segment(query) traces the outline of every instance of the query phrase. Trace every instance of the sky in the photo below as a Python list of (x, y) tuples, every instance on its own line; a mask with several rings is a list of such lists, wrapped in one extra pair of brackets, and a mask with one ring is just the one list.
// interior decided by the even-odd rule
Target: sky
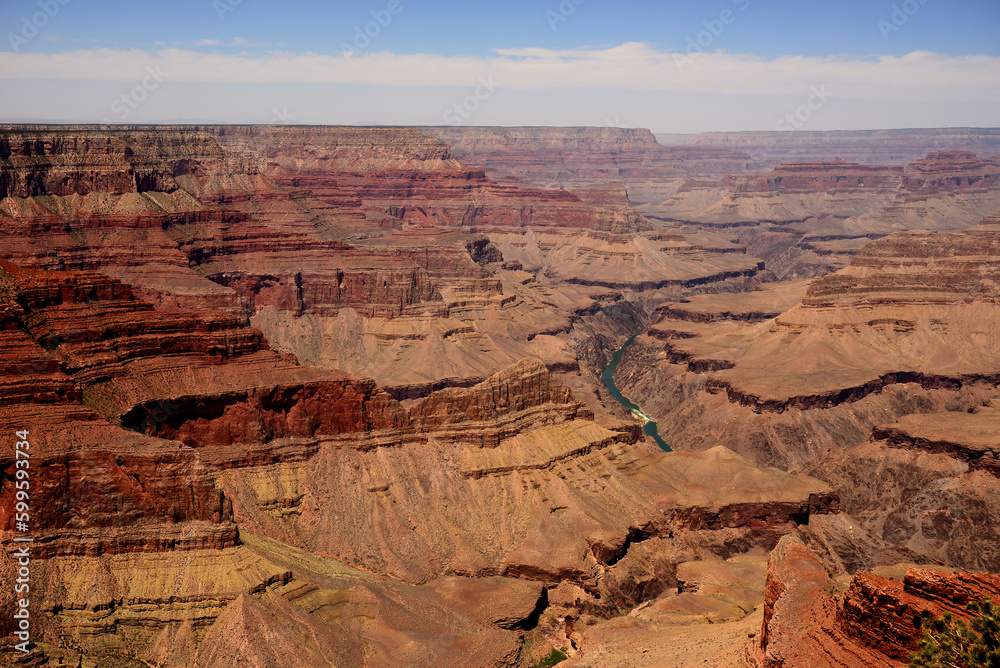
[(742, 130), (809, 130), (1000, 126), (1000, 0), (703, 0), (699, 1), (519, 0), (492, 2), (437, 0), (389, 0), (277, 2), (273, 0), (0, 0), (0, 120), (126, 123), (182, 122), (435, 125), (570, 125), (644, 127), (663, 133)]

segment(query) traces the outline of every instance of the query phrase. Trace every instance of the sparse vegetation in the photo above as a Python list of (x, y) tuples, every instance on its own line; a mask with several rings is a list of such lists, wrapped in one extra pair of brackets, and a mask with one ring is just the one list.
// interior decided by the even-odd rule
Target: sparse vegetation
[(912, 655), (909, 664), (910, 668), (1000, 668), (1000, 607), (993, 604), (990, 598), (985, 597), (977, 601), (968, 602), (967, 608), (976, 615), (967, 624), (962, 620), (958, 620), (948, 611), (941, 617), (925, 619), (922, 624), (924, 634), (919, 643), (920, 650)]
[(535, 668), (550, 668), (567, 659), (568, 657), (563, 648), (562, 650), (554, 648), (549, 654), (536, 664)]

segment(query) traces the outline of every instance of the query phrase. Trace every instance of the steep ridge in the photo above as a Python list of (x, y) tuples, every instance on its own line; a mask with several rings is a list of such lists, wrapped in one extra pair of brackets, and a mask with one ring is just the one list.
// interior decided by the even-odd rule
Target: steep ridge
[(0, 127), (0, 199), (8, 197), (26, 198), (47, 195), (63, 196), (101, 192), (119, 195), (149, 191), (172, 192), (179, 188), (175, 176), (199, 171), (202, 163), (219, 161), (223, 158), (219, 146), (203, 133), (195, 131), (181, 131), (174, 133), (165, 141), (160, 131), (152, 129), (134, 129), (126, 131), (92, 131), (85, 133), (53, 128), (30, 133), (10, 132), (9, 127)]
[(840, 590), (841, 583), (833, 579), (821, 559), (795, 536), (786, 536), (769, 556), (763, 626), (759, 644), (747, 654), (753, 665), (772, 667), (819, 663), (830, 666), (904, 666), (917, 647), (921, 620), (948, 612), (965, 621), (971, 616), (964, 604), (984, 596), (996, 597), (1000, 592), (1000, 575), (960, 572), (954, 573), (910, 567), (885, 569), (895, 577), (885, 577), (869, 571), (857, 572), (844, 592)]

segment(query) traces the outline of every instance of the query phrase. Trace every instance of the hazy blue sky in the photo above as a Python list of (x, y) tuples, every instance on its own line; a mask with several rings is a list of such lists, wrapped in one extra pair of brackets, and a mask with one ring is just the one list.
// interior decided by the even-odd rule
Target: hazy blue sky
[(3, 0), (0, 10), (0, 118), (130, 122), (185, 120), (312, 123), (626, 125), (666, 132), (747, 129), (806, 129), (1000, 125), (1000, 1), (968, 0), (712, 0), (700, 2), (611, 2), (604, 0), (457, 2), (442, 0), (367, 0), (360, 2), (274, 2), (266, 0), (182, 0), (167, 2), (100, 0)]

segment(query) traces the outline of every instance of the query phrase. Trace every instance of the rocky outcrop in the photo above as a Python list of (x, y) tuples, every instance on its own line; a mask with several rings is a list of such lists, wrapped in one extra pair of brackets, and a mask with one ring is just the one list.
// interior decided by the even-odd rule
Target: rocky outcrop
[(986, 192), (1000, 188), (1000, 161), (993, 159), (979, 159), (973, 151), (936, 151), (908, 166), (903, 182), (903, 187), (910, 192), (922, 195), (934, 195), (942, 193)]
[[(968, 601), (1000, 593), (1000, 580), (996, 575), (944, 572), (910, 567), (901, 579), (892, 579), (867, 571), (858, 571), (844, 594), (821, 560), (795, 536), (786, 536), (769, 556), (764, 607), (764, 619), (758, 653), (750, 656), (761, 666), (794, 666), (815, 663), (832, 666), (904, 666), (916, 650), (923, 618), (939, 616), (946, 611), (966, 620), (971, 616), (965, 605)], [(885, 570), (902, 572), (898, 566)]]
[(785, 536), (769, 556), (765, 592), (763, 625), (759, 640), (759, 664), (768, 668), (790, 667), (818, 663), (829, 666), (894, 666), (899, 665), (864, 646), (850, 641), (836, 623), (837, 602), (835, 584), (819, 558), (795, 536)]
[(872, 431), (871, 441), (883, 441), (890, 447), (932, 453), (940, 453), (968, 464), (970, 470), (984, 470), (1000, 477), (1000, 411), (994, 408), (978, 407), (972, 413), (964, 412), (935, 413), (908, 415), (893, 424), (876, 425)]
[(0, 127), (0, 199), (7, 197), (26, 198), (43, 195), (85, 195), (96, 192), (118, 194), (154, 191), (171, 192), (179, 188), (174, 177), (186, 174), (197, 174), (204, 169), (203, 163), (218, 162), (222, 157), (221, 148), (206, 133), (195, 130), (186, 130), (169, 133), (149, 128), (120, 131), (95, 131), (83, 132), (59, 129), (14, 130)]
[(775, 167), (771, 172), (757, 176), (727, 177), (724, 183), (732, 188), (736, 196), (743, 196), (769, 194), (836, 192), (893, 192), (903, 183), (903, 167), (872, 166), (846, 162), (838, 158), (831, 162), (821, 162), (782, 164)]
[(512, 412), (522, 411), (549, 403), (562, 404), (573, 404), (574, 400), (570, 390), (552, 379), (545, 364), (538, 360), (524, 360), (469, 389), (450, 388), (435, 392), (432, 397), (411, 408), (408, 415), (426, 429), (467, 421), (491, 421)]
[(901, 581), (882, 577), (869, 572), (860, 572), (855, 575), (837, 613), (837, 622), (847, 635), (858, 642), (900, 662), (907, 662), (910, 655), (917, 650), (917, 642), (922, 634), (921, 623), (924, 619), (938, 617), (947, 611), (959, 619), (968, 620), (971, 616), (965, 604), (983, 597), (996, 598), (1000, 593), (1000, 575), (962, 572), (952, 574), (910, 567)]
[[(802, 305), (811, 308), (830, 308), (850, 305), (861, 308), (889, 307), (907, 305), (948, 305), (961, 301), (1000, 304), (1000, 234), (976, 231), (966, 234), (946, 235), (915, 232), (895, 235), (869, 244), (852, 260), (851, 268), (812, 282)], [(911, 322), (898, 322), (900, 327), (913, 327)]]
[[(794, 536), (786, 536), (769, 556), (764, 606), (764, 621), (756, 659), (762, 666), (792, 666), (816, 663), (832, 666), (904, 666), (916, 650), (923, 620), (950, 612), (958, 618), (968, 620), (971, 615), (965, 604), (984, 596), (995, 597), (1000, 593), (1000, 576), (993, 574), (951, 573), (914, 567), (905, 568), (905, 576), (894, 579), (865, 570), (856, 573), (844, 593), (819, 557)], [(897, 566), (885, 571), (903, 573)]]
[(690, 288), (715, 283), (719, 283), (731, 279), (752, 277), (764, 269), (764, 262), (757, 262), (755, 266), (742, 269), (729, 270), (696, 278), (682, 279), (665, 279), (657, 281), (605, 280), (598, 279), (578, 278), (570, 279), (571, 282), (583, 285), (591, 285), (616, 289), (629, 288), (643, 290), (655, 290), (672, 286)]

